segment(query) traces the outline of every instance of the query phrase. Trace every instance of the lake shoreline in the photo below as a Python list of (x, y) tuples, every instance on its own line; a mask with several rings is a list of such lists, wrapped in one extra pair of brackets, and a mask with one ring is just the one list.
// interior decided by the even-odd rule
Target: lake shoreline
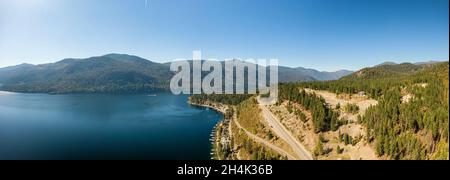
[(227, 126), (227, 122), (225, 118), (225, 115), (227, 111), (228, 107), (224, 106), (225, 105), (220, 104), (220, 108), (217, 104), (213, 104), (209, 103), (211, 105), (205, 104), (203, 104), (193, 103), (189, 97), (188, 103), (192, 106), (205, 108), (209, 108), (219, 113), (223, 116), (222, 120), (218, 121), (216, 125), (214, 127), (211, 134), (211, 141), (212, 145), (211, 154), (211, 160), (222, 160), (220, 157), (219, 153), (221, 153), (221, 149), (219, 149), (220, 145), (218, 144), (222, 143), (222, 135), (218, 132), (219, 127)]
[(188, 103), (189, 105), (199, 107), (209, 108), (214, 110), (222, 114), (223, 115), (225, 115), (226, 111), (226, 108), (224, 107), (218, 107), (214, 105), (199, 104), (195, 103), (193, 103), (189, 98)]

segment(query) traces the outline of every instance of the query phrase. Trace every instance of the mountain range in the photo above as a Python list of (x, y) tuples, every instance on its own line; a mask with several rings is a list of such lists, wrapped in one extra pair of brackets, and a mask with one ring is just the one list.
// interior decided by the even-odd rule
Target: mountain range
[[(408, 64), (421, 65), (429, 65), (444, 62), (442, 61), (427, 61), (425, 62), (410, 63)], [(375, 66), (376, 67), (380, 66), (393, 65), (398, 65), (405, 64), (407, 63), (397, 63), (389, 61), (387, 61), (383, 63)]]
[[(170, 80), (174, 73), (170, 71), (170, 63), (157, 63), (137, 56), (122, 54), (109, 54), (102, 56), (92, 57), (84, 59), (75, 59), (71, 58), (62, 60), (54, 63), (35, 65), (29, 64), (23, 64), (4, 68), (0, 68), (0, 89), (8, 91), (19, 92), (42, 93), (132, 93), (162, 91), (168, 90)], [(285, 67), (279, 66), (279, 82), (286, 82), (325, 81), (338, 79), (352, 73), (352, 71), (345, 70), (333, 72), (324, 72), (312, 69), (308, 69), (300, 67), (296, 68)]]
[[(176, 72), (170, 72), (170, 63), (157, 63), (137, 56), (122, 54), (108, 54), (108, 55), (79, 59), (68, 58), (52, 63), (36, 65), (28, 64), (23, 64), (15, 66), (0, 68), (0, 90), (16, 92), (41, 93), (53, 93), (57, 94), (72, 93), (142, 93), (160, 91), (168, 91), (170, 80)], [(408, 63), (398, 64), (391, 62), (384, 63), (371, 68), (366, 68), (356, 72), (345, 70), (330, 72), (321, 71), (300, 67), (294, 68), (282, 66), (279, 67), (279, 82), (295, 82), (324, 81), (337, 80), (342, 78), (369, 77), (380, 75), (397, 75), (400, 73), (407, 73), (419, 70), (424, 66), (436, 63), (434, 60), (429, 62), (419, 63), (414, 64)]]
[(340, 79), (345, 79), (349, 80), (354, 79), (365, 79), (388, 78), (397, 78), (401, 76), (410, 75), (416, 73), (434, 65), (444, 63), (446, 62), (432, 61), (427, 62), (411, 63), (403, 63), (399, 64), (392, 62), (387, 62), (374, 66), (375, 67), (364, 68), (356, 72), (342, 78)]

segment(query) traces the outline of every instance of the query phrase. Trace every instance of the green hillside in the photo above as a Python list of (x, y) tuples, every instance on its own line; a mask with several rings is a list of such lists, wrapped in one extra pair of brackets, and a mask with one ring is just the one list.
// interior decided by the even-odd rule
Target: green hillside
[(429, 65), (417, 65), (409, 63), (397, 64), (392, 64), (386, 63), (370, 68), (365, 68), (359, 71), (348, 76), (341, 78), (345, 80), (364, 79), (369, 79), (384, 78), (401, 76), (405, 75), (409, 75), (427, 67), (431, 66)]
[[(378, 105), (368, 109), (365, 115), (359, 118), (360, 123), (366, 125), (369, 137), (368, 140), (373, 143), (379, 156), (383, 156), (393, 159), (449, 159), (449, 62), (426, 65), (415, 65), (411, 64), (389, 65), (367, 68), (336, 81), (326, 82), (316, 82), (295, 84), (299, 87), (310, 88), (320, 90), (326, 90), (340, 94), (345, 93), (351, 94), (364, 92), (370, 97), (379, 101)], [(291, 92), (283, 91), (280, 93), (293, 93)]]
[(7, 68), (0, 69), (0, 82), (4, 85), (0, 88), (4, 90), (17, 92), (62, 93), (120, 93), (124, 92), (131, 93), (154, 91), (164, 90), (168, 88), (168, 83), (173, 74), (167, 65), (156, 63), (134, 56), (115, 54), (108, 55), (83, 59), (66, 59), (52, 64), (34, 65), (23, 65)]

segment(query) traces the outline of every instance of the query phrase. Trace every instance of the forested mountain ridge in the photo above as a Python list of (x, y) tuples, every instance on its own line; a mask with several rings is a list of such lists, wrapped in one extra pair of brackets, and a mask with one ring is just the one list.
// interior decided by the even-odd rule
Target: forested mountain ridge
[[(384, 157), (392, 159), (449, 159), (449, 62), (422, 65), (406, 64), (380, 66), (372, 68), (367, 68), (336, 81), (324, 82), (316, 82), (295, 84), (296, 87), (330, 91), (339, 94), (353, 94), (358, 93), (369, 97), (378, 100), (378, 105), (370, 107), (363, 116), (359, 117), (359, 122), (363, 124), (367, 127), (368, 141), (374, 144), (377, 153), (380, 157)], [(323, 127), (323, 124), (333, 124), (329, 118), (318, 118), (316, 123)], [(292, 97), (299, 92), (291, 91), (282, 91), (281, 97)], [(329, 114), (325, 113), (322, 116), (319, 110), (319, 116), (327, 117)]]
[(440, 62), (430, 61), (431, 62), (416, 63), (414, 64), (410, 63), (406, 63), (398, 64), (390, 62), (386, 62), (382, 64), (378, 65), (374, 67), (365, 68), (358, 71), (342, 78), (345, 80), (357, 79), (380, 78), (385, 78), (402, 76), (406, 75), (410, 75), (414, 73), (427, 68), (444, 62)]
[[(445, 62), (443, 61), (425, 61), (423, 62), (419, 62), (413, 63), (411, 64), (418, 65), (430, 65)], [(375, 66), (375, 67), (379, 66), (392, 65), (399, 65), (399, 64), (394, 62), (388, 61), (386, 62), (385, 62)]]
[(102, 92), (106, 93), (121, 92), (141, 92), (167, 89), (169, 80), (173, 73), (169, 69), (167, 65), (156, 63), (134, 56), (115, 54), (110, 54), (104, 56), (94, 57), (83, 59), (65, 59), (54, 63), (38, 65), (22, 65), (0, 69), (0, 81), (3, 85), (1, 89), (10, 91), (21, 92), (65, 93), (79, 93)]
[[(109, 54), (102, 56), (94, 57), (83, 59), (66, 59), (53, 63), (37, 65), (25, 64), (4, 68), (0, 68), (0, 90), (17, 92), (40, 93), (54, 93), (58, 94), (71, 93), (142, 93), (158, 91), (169, 91), (169, 81), (175, 73), (170, 71), (170, 63), (157, 63), (135, 56), (123, 54)], [(301, 82), (321, 80), (335, 80), (352, 72), (349, 71), (325, 72), (321, 72), (311, 69), (280, 67), (279, 74), (279, 82)]]

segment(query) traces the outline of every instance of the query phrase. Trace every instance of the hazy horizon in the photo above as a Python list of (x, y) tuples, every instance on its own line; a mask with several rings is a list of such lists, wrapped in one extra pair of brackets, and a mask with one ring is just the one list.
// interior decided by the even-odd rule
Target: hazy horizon
[(51, 63), (67, 58), (84, 58), (111, 53), (124, 53), (139, 56), (155, 62), (166, 62), (181, 58), (190, 59), (193, 50), (202, 50), (205, 59), (213, 59), (224, 60), (228, 58), (279, 59), (280, 65), (291, 67), (305, 67), (323, 71), (356, 70), (389, 61), (399, 63), (406, 62), (449, 61), (449, 0), (367, 0), (363, 1), (353, 0), (245, 0), (218, 0), (214, 1), (202, 0), (98, 0), (94, 1), (82, 0), (0, 0), (0, 67), (12, 66), (24, 63), (35, 64)]

